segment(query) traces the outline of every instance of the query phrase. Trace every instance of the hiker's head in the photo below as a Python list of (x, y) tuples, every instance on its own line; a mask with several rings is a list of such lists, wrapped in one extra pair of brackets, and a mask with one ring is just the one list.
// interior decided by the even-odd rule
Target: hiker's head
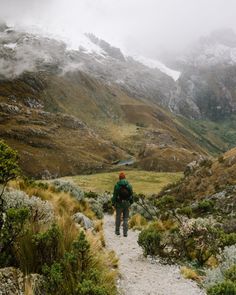
[(126, 177), (124, 172), (122, 172), (119, 174), (119, 179), (122, 180), (120, 179), (125, 179)]

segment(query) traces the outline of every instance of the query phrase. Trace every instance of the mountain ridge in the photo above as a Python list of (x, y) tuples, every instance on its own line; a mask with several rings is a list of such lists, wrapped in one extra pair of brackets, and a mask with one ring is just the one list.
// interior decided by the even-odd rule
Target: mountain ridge
[[(47, 154), (46, 161), (59, 161), (62, 154), (59, 150), (70, 156), (67, 160), (67, 164), (58, 164), (56, 169), (49, 165), (52, 175), (64, 175), (115, 168), (111, 163), (131, 157), (135, 158), (134, 166), (148, 170), (167, 171), (181, 171), (187, 163), (198, 158), (200, 154), (206, 155), (212, 148), (218, 152), (227, 148), (227, 144), (219, 136), (216, 132), (211, 138), (211, 146), (209, 139), (190, 124), (189, 117), (209, 116), (209, 109), (204, 115), (204, 110), (208, 105), (199, 108), (199, 103), (195, 102), (191, 90), (188, 95), (189, 75), (185, 69), (176, 82), (170, 77), (157, 69), (149, 68), (130, 57), (124, 56), (121, 51), (108, 43), (90, 34), (95, 46), (102, 44), (103, 49), (95, 47), (97, 52), (93, 52), (93, 45), (89, 49), (69, 50), (64, 42), (24, 32), (19, 32), (11, 28), (1, 27), (0, 38), (0, 62), (3, 66), (0, 84), (1, 122), (0, 128), (1, 136), (15, 147), (19, 147), (20, 153), (25, 149), (30, 147), (31, 158), (35, 157), (38, 151), (41, 156)], [(56, 122), (61, 120), (62, 129), (60, 134), (60, 128), (53, 134), (48, 127), (53, 121), (52, 117)], [(41, 175), (42, 165), (36, 164), (37, 173), (28, 164), (23, 167), (31, 174)], [(66, 128), (71, 129), (67, 144), (62, 138), (62, 134), (66, 135)], [(44, 127), (38, 127), (33, 131), (35, 122), (43, 121)], [(87, 131), (72, 131), (74, 127), (80, 130), (80, 123), (86, 127), (82, 129)], [(77, 163), (75, 169), (70, 168), (71, 162)], [(41, 120), (42, 112), (46, 114), (47, 119)], [(186, 120), (181, 116), (175, 116), (180, 113), (186, 115)], [(213, 107), (217, 107), (216, 99), (213, 99)], [(47, 139), (43, 138), (44, 131), (48, 135)], [(195, 107), (197, 116), (192, 115)], [(34, 141), (30, 139), (31, 135), (35, 137)], [(22, 139), (23, 146), (18, 145)], [(187, 102), (185, 92), (189, 97)], [(222, 113), (226, 112), (225, 105)], [(199, 75), (203, 74), (199, 68)], [(47, 150), (51, 148), (51, 155)], [(91, 133), (93, 138), (90, 143)], [(24, 155), (22, 159), (28, 158)]]

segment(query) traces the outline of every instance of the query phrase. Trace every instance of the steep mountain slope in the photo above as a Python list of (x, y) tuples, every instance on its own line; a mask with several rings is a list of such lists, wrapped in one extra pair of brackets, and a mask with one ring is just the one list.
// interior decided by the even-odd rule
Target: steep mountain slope
[(185, 53), (177, 57), (171, 58), (170, 64), (181, 71), (181, 76), (177, 82), (175, 91), (171, 93), (170, 106), (172, 111), (182, 114), (190, 118), (201, 118), (211, 120), (219, 120), (224, 119), (235, 113), (236, 107), (236, 95), (235, 91), (236, 85), (236, 34), (231, 30), (220, 30), (212, 33), (208, 36), (200, 39), (197, 43), (192, 45), (192, 47), (187, 49)]
[[(197, 158), (199, 153), (206, 153), (195, 143), (196, 139), (189, 132), (189, 138), (182, 132), (186, 129), (178, 123), (172, 115), (156, 106), (145, 104), (133, 98), (128, 96), (116, 87), (109, 87), (81, 72), (76, 72), (61, 76), (42, 73), (26, 73), (11, 81), (5, 80), (0, 82), (0, 100), (1, 116), (0, 133), (2, 138), (6, 139), (9, 143), (20, 151), (23, 168), (30, 174), (39, 175), (45, 174), (45, 169), (55, 175), (62, 175), (106, 169), (119, 160), (132, 156), (136, 157), (138, 167), (154, 170), (180, 171), (190, 161)], [(153, 160), (159, 153), (158, 160)]]
[[(44, 174), (63, 175), (111, 168), (113, 163), (132, 157), (135, 166), (148, 170), (167, 171), (181, 171), (188, 162), (198, 158), (200, 154), (206, 154), (208, 150), (215, 152), (220, 152), (228, 147), (224, 140), (220, 140), (217, 134), (209, 138), (192, 126), (188, 126), (188, 120), (170, 113), (166, 108), (178, 113), (186, 113), (181, 108), (190, 101), (192, 108), (187, 108), (186, 116), (191, 117), (192, 111), (195, 107), (197, 113), (204, 113), (190, 96), (189, 101), (180, 93), (188, 91), (188, 86), (181, 88), (181, 83), (185, 79), (186, 68), (180, 68), (184, 72), (175, 83), (180, 74), (167, 68), (169, 76), (159, 70), (162, 65), (155, 61), (149, 68), (143, 64), (149, 64), (150, 60), (137, 61), (133, 58), (124, 56), (120, 50), (90, 34), (83, 36), (78, 50), (69, 49), (64, 42), (34, 34), (15, 30), (6, 26), (0, 26), (0, 64), (2, 68), (0, 86), (1, 120), (0, 130), (2, 139), (5, 139), (21, 152), (22, 166), (28, 173), (40, 176)], [(226, 82), (231, 72), (226, 71), (223, 78)], [(212, 112), (215, 116), (216, 100), (213, 100)], [(200, 98), (205, 99), (201, 93)], [(207, 110), (206, 117), (210, 114)], [(171, 75), (175, 74), (175, 80)], [(198, 92), (202, 88), (198, 86)]]

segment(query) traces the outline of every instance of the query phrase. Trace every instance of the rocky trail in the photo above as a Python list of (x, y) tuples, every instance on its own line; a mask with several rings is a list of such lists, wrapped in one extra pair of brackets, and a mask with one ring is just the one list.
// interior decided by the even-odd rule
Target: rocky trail
[(127, 238), (120, 236), (116, 236), (114, 233), (114, 216), (110, 216), (106, 215), (104, 219), (104, 228), (106, 244), (109, 249), (114, 250), (119, 258), (119, 267), (121, 276), (118, 283), (119, 285), (120, 294), (125, 295), (205, 295), (205, 292), (199, 288), (195, 282), (183, 278), (180, 273), (178, 266), (164, 265), (156, 261), (143, 257), (142, 251), (137, 242), (139, 232), (130, 230)]

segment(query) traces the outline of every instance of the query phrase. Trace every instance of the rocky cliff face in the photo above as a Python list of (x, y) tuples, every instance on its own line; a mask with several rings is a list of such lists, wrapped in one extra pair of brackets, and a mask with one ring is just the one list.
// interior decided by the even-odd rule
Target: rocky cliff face
[(157, 68), (150, 68), (130, 57), (125, 57), (119, 49), (111, 46), (109, 43), (99, 39), (91, 34), (81, 36), (81, 44), (78, 50), (69, 50), (64, 42), (24, 32), (20, 32), (16, 30), (2, 26), (0, 29), (0, 54), (1, 78), (13, 78), (27, 71), (50, 71), (51, 73), (62, 74), (69, 72), (82, 71), (108, 84), (112, 83), (117, 85), (130, 94), (139, 98), (148, 98), (157, 103), (165, 104), (170, 91), (174, 85), (173, 79), (163, 73)]
[(235, 93), (236, 83), (236, 34), (231, 30), (222, 30), (214, 32), (208, 36), (201, 39), (184, 53), (171, 61), (171, 64), (182, 72), (181, 76), (177, 82), (175, 90), (171, 93), (170, 107), (172, 111), (179, 113), (191, 118), (201, 118), (213, 120), (225, 119), (235, 112), (236, 108), (236, 97)]

